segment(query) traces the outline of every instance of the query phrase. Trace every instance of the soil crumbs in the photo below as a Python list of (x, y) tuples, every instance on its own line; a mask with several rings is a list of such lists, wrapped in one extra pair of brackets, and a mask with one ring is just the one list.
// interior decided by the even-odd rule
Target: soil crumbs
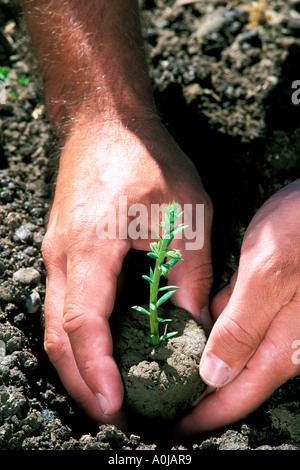
[[(213, 200), (215, 211), (213, 246), (215, 273), (214, 292), (226, 284), (237, 266), (240, 246), (244, 231), (256, 210), (275, 191), (295, 179), (300, 167), (300, 108), (291, 103), (292, 82), (299, 78), (300, 46), (300, 0), (258, 2), (207, 0), (198, 1), (141, 0), (144, 34), (157, 104), (164, 122), (183, 150), (196, 162), (204, 183)], [(30, 49), (30, 43), (15, 2), (0, 0), (0, 276), (0, 450), (128, 450), (143, 449), (156, 450), (165, 445), (171, 449), (202, 450), (300, 450), (299, 377), (295, 377), (282, 386), (252, 414), (238, 423), (180, 445), (168, 444), (134, 433), (127, 435), (110, 425), (97, 426), (84, 416), (66, 393), (43, 350), (43, 304), (45, 293), (45, 271), (41, 255), (41, 244), (45, 231), (55, 177), (57, 154), (55, 143), (47, 117), (38, 75)]]

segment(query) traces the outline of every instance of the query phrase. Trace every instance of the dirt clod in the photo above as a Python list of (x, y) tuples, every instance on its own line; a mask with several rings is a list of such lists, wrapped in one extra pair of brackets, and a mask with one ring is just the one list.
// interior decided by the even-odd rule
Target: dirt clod
[(148, 339), (149, 321), (145, 316), (138, 312), (131, 310), (116, 318), (114, 327), (117, 332), (114, 342), (115, 348), (115, 355), (125, 385), (125, 405), (132, 411), (151, 420), (172, 421), (177, 420), (189, 409), (194, 401), (199, 397), (205, 386), (199, 375), (199, 363), (206, 341), (205, 333), (184, 310), (177, 308), (164, 308), (161, 317), (172, 319), (170, 331), (177, 331), (177, 335), (163, 342), (156, 347), (151, 346)]

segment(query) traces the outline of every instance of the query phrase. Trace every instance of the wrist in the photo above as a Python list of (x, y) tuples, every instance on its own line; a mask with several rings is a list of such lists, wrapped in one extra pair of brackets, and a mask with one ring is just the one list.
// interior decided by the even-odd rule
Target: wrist
[(104, 120), (121, 120), (154, 112), (154, 103), (144, 50), (139, 18), (138, 0), (109, 1), (103, 0), (88, 0), (84, 2), (73, 0), (65, 2), (54, 0), (50, 3), (46, 0), (21, 0), (24, 10), (44, 85), (46, 105), (57, 136), (64, 140), (72, 130), (77, 121)]
[(126, 127), (130, 128), (140, 121), (159, 120), (153, 97), (150, 83), (145, 78), (144, 82), (140, 81), (139, 86), (133, 88), (133, 84), (120, 77), (116, 80), (112, 77), (105, 78), (105, 83), (100, 80), (96, 82), (89, 76), (83, 87), (80, 85), (73, 87), (72, 92), (65, 94), (62, 99), (53, 99), (53, 96), (58, 96), (55, 91), (50, 88), (45, 87), (47, 107), (54, 129), (60, 139), (65, 140), (77, 128), (81, 126), (91, 128), (96, 127), (101, 128), (112, 123), (119, 123)]

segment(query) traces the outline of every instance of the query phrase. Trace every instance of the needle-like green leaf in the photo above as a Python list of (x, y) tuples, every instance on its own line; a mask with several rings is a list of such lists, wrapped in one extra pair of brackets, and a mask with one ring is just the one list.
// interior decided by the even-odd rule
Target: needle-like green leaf
[(156, 254), (152, 252), (148, 252), (147, 255), (152, 258), (154, 259), (158, 259), (158, 255), (156, 255)]
[(149, 276), (145, 275), (142, 275), (142, 278), (146, 280), (150, 283), (152, 282), (152, 280)]
[(172, 332), (168, 333), (164, 335), (163, 335), (160, 337), (161, 341), (164, 340), (168, 339), (176, 335), (179, 332)]
[(170, 291), (165, 294), (157, 301), (156, 306), (157, 307), (161, 306), (164, 303), (175, 293), (175, 290), (171, 290), (173, 291)]
[(177, 286), (173, 286), (169, 285), (171, 286), (165, 286), (158, 289), (158, 292), (172, 289), (181, 289)]
[(150, 314), (147, 310), (142, 307), (138, 306), (132, 306), (131, 308), (136, 310), (147, 315), (148, 316), (150, 316)]

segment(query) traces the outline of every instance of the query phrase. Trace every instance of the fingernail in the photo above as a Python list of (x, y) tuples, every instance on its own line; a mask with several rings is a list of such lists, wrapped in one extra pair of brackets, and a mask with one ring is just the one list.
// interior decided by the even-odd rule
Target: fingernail
[(99, 393), (97, 394), (96, 395), (96, 399), (97, 397), (101, 409), (104, 415), (107, 415), (110, 407), (110, 405), (108, 401), (104, 396)]
[(215, 354), (210, 351), (208, 351), (204, 356), (201, 361), (200, 366), (200, 374), (203, 380), (209, 385), (215, 387), (219, 387), (225, 384), (229, 380), (231, 371), (229, 366), (221, 359), (216, 356)]

